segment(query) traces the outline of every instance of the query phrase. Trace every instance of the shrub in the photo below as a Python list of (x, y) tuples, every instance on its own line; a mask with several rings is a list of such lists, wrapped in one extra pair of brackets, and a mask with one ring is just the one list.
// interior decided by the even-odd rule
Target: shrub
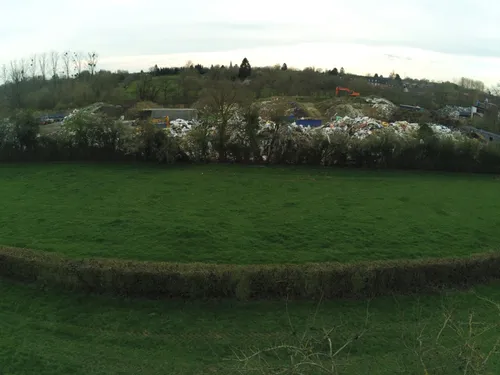
[(194, 299), (220, 298), (263, 299), (289, 298), (298, 299), (331, 299), (348, 297), (363, 298), (395, 293), (402, 294), (420, 292), (432, 292), (445, 287), (466, 287), (500, 278), (500, 254), (490, 253), (462, 259), (427, 259), (412, 261), (407, 260), (349, 264), (328, 263), (293, 265), (251, 265), (247, 266), (142, 262), (102, 259), (72, 260), (57, 255), (12, 248), (0, 248), (0, 276), (22, 281), (33, 282), (74, 290), (121, 295)]
[(376, 168), (392, 168), (493, 173), (500, 173), (500, 146), (492, 143), (486, 144), (455, 133), (435, 133), (432, 127), (424, 124), (416, 130), (407, 130), (403, 133), (392, 127), (362, 134), (338, 129), (309, 130), (291, 126), (276, 114), (272, 115), (274, 120), (263, 127), (256, 106), (236, 108), (223, 127), (217, 119), (204, 112), (202, 119), (185, 132), (178, 129), (160, 129), (148, 121), (139, 122), (136, 127), (125, 125), (104, 115), (81, 111), (66, 119), (62, 125), (60, 131), (44, 136), (39, 135), (37, 121), (28, 113), (19, 113), (8, 122), (0, 122), (0, 161), (87, 160), (138, 160), (150, 162), (171, 163), (179, 161), (208, 162), (217, 160), (248, 163), (265, 161), (272, 164), (286, 164), (328, 166), (350, 166)]
[(327, 166), (331, 166), (335, 165), (340, 166), (346, 166), (348, 162), (349, 158), (350, 150), (350, 136), (345, 132), (339, 132), (341, 131), (327, 134), (326, 139), (327, 144), (323, 151), (323, 165)]
[(34, 117), (32, 113), (25, 111), (18, 111), (11, 119), (15, 136), (21, 149), (26, 150), (32, 150), (35, 148), (39, 131), (39, 124), (35, 117)]
[(192, 161), (197, 162), (206, 162), (210, 160), (213, 153), (211, 146), (213, 136), (210, 127), (205, 123), (200, 123), (199, 125), (194, 127), (184, 138), (180, 140), (180, 146)]
[(125, 138), (125, 127), (120, 121), (116, 121), (104, 115), (99, 115), (85, 111), (80, 111), (71, 117), (66, 119), (61, 127), (60, 136), (64, 138), (73, 146), (80, 148), (89, 148), (93, 147), (107, 149), (114, 151), (123, 150), (123, 146)]
[(11, 122), (5, 120), (0, 122), (0, 146), (3, 150), (9, 148), (16, 147), (20, 146), (18, 141), (16, 132), (15, 127)]
[(141, 121), (133, 130), (132, 134), (128, 140), (127, 148), (127, 152), (135, 155), (139, 160), (148, 161), (155, 161), (163, 163), (173, 163), (179, 158), (180, 152), (179, 142), (171, 135), (166, 131), (157, 127), (156, 125), (149, 121)]

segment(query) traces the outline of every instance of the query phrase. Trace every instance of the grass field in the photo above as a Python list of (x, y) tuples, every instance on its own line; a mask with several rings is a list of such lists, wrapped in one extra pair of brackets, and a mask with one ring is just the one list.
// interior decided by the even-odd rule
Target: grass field
[[(235, 367), (240, 368), (234, 353), (252, 353), (252, 349), (269, 347), (279, 344), (297, 345), (305, 331), (310, 338), (322, 338), (323, 329), (334, 329), (330, 335), (334, 351), (363, 330), (367, 331), (337, 356), (340, 374), (363, 375), (425, 374), (419, 356), (432, 375), (463, 374), (463, 362), (459, 358), (460, 346), (479, 344), (481, 352), (486, 356), (500, 336), (499, 325), (499, 309), (471, 293), (451, 293), (447, 296), (380, 298), (369, 302), (351, 301), (296, 303), (270, 302), (236, 303), (186, 303), (167, 301), (136, 301), (91, 296), (62, 294), (0, 281), (0, 373), (14, 375), (86, 375), (235, 374)], [(477, 288), (477, 293), (496, 302), (500, 301), (500, 285)], [(499, 353), (493, 353), (489, 359), (486, 374), (500, 374)], [(468, 339), (468, 324), (473, 306), (473, 338)], [(326, 341), (322, 340), (313, 350), (328, 352)], [(281, 363), (268, 354), (265, 359), (274, 365)], [(454, 313), (443, 329), (448, 312)], [(423, 348), (419, 349), (419, 337)], [(305, 372), (312, 375), (319, 372)]]
[(500, 242), (500, 200), (498, 196), (500, 181), (493, 176), (326, 170), (225, 166), (199, 166), (167, 168), (138, 165), (16, 164), (0, 166), (0, 242), (6, 245), (58, 252), (75, 257), (107, 257), (184, 262), (198, 261), (224, 263), (293, 263), (323, 261), (350, 261), (448, 256), (463, 256), (497, 249)]

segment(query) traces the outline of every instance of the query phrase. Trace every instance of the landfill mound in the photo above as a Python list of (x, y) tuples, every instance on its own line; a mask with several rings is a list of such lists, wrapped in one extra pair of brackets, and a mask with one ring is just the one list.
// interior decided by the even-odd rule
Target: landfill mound
[[(419, 122), (424, 123), (432, 129), (436, 135), (455, 138), (463, 136), (463, 132), (452, 130), (449, 126), (433, 123), (432, 119), (412, 116), (400, 118), (394, 115), (401, 109), (390, 101), (379, 97), (353, 98), (334, 98), (327, 104), (334, 104), (326, 109), (325, 117), (329, 119), (319, 127), (302, 126), (295, 123), (277, 124), (270, 120), (278, 118), (284, 113), (287, 117), (292, 115), (296, 118), (313, 117), (318, 118), (318, 108), (322, 108), (320, 103), (317, 108), (311, 103), (302, 103), (286, 98), (276, 97), (260, 103), (260, 119), (259, 134), (263, 136), (267, 132), (279, 129), (294, 132), (300, 132), (310, 134), (342, 132), (351, 137), (364, 138), (373, 134), (382, 129), (389, 129), (402, 136), (410, 134), (414, 135), (420, 128)], [(94, 114), (105, 114), (117, 118), (123, 115), (123, 107), (102, 103), (96, 103), (82, 109), (74, 111), (66, 118), (70, 118), (80, 111), (84, 111)], [(193, 127), (197, 126), (198, 122), (179, 119), (171, 119), (170, 126), (166, 130), (176, 137), (185, 137)], [(229, 130), (235, 136), (244, 137), (243, 119), (237, 113), (230, 122)], [(453, 106), (447, 106), (436, 112), (444, 118), (457, 117), (468, 108)], [(326, 100), (322, 105), (326, 107)], [(217, 131), (214, 126), (212, 131)]]
[(330, 107), (327, 111), (326, 114), (329, 119), (336, 118), (337, 116), (346, 117), (344, 116), (352, 117), (356, 117), (363, 116), (364, 114), (363, 110), (358, 108), (355, 108), (353, 105), (349, 104), (338, 104), (340, 105)]
[(76, 109), (71, 112), (65, 119), (71, 118), (76, 114), (82, 111), (92, 114), (98, 114), (107, 116), (114, 119), (118, 119), (124, 115), (125, 109), (121, 106), (117, 105), (113, 105), (101, 102), (98, 102), (86, 107), (80, 109)]
[(382, 119), (389, 120), (393, 114), (394, 114), (398, 107), (393, 103), (386, 99), (382, 98), (375, 97), (371, 98), (369, 97), (365, 99), (367, 103), (371, 105), (371, 107), (376, 113), (378, 118)]
[(336, 97), (316, 103), (295, 100), (292, 98), (274, 97), (269, 100), (259, 102), (259, 113), (262, 118), (269, 119), (276, 117), (279, 114), (287, 116), (293, 116), (297, 118), (334, 119), (339, 116), (359, 117), (368, 116), (388, 121), (395, 112), (398, 107), (387, 99), (376, 97), (357, 98), (345, 97)]
[[(355, 118), (346, 117), (334, 120), (325, 126), (334, 131), (342, 131), (348, 133), (350, 136), (358, 138), (365, 138), (373, 134), (382, 129), (388, 129), (392, 130), (397, 134), (402, 136), (406, 135), (415, 134), (420, 129), (421, 125), (417, 123), (410, 123), (406, 121), (386, 122), (367, 117), (359, 117)], [(461, 138), (463, 133), (451, 129), (445, 126), (437, 124), (425, 124), (430, 127), (437, 136), (449, 136)]]
[(283, 114), (286, 116), (293, 116), (298, 118), (313, 117), (322, 117), (320, 112), (316, 109), (313, 103), (302, 103), (284, 98), (279, 97), (275, 97), (270, 100), (263, 101), (259, 103), (259, 113), (261, 117), (269, 119), (274, 117), (279, 114)]
[(395, 112), (398, 107), (387, 99), (375, 97), (368, 97), (364, 98), (355, 98), (357, 99), (349, 98), (345, 99), (345, 98), (338, 99), (333, 101), (330, 106), (326, 109), (325, 114), (328, 119), (334, 119), (339, 116), (342, 117), (348, 116), (349, 117), (360, 117), (367, 116), (376, 118), (382, 120), (388, 121)]
[(471, 107), (454, 106), (448, 105), (438, 110), (437, 112), (440, 116), (454, 120), (459, 120), (460, 118), (460, 114), (463, 113), (470, 112), (471, 108)]
[[(279, 128), (284, 129), (289, 132), (298, 132), (310, 134), (318, 134), (316, 133), (330, 134), (336, 132), (342, 132), (351, 137), (363, 139), (383, 129), (388, 129), (401, 136), (415, 136), (421, 125), (417, 123), (410, 123), (406, 121), (386, 122), (365, 116), (353, 117), (344, 116), (346, 117), (339, 117), (334, 120), (327, 122), (324, 126), (318, 127), (312, 127), (299, 125), (295, 123), (287, 124), (277, 124), (272, 121), (260, 118), (259, 128), (258, 133), (262, 135), (271, 131), (275, 131)], [(175, 137), (184, 137), (193, 127), (197, 125), (197, 121), (176, 120), (172, 120), (169, 128), (165, 130)], [(445, 126), (437, 124), (426, 124), (437, 136), (455, 139), (464, 139), (464, 134), (457, 130), (453, 130)], [(233, 133), (237, 133), (244, 132), (244, 126), (237, 126), (241, 120), (236, 116), (231, 122), (232, 124), (231, 129)]]

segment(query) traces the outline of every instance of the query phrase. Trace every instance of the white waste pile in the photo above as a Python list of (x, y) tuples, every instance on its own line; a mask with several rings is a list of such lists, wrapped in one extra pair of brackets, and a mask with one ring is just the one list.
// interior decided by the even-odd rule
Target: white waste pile
[[(342, 117), (330, 122), (320, 128), (303, 127), (294, 123), (288, 126), (294, 129), (307, 132), (321, 131), (325, 133), (340, 132), (344, 132), (355, 138), (363, 139), (373, 134), (382, 129), (388, 129), (392, 130), (397, 134), (401, 136), (413, 135), (419, 130), (420, 125), (416, 123), (410, 123), (406, 121), (399, 121), (391, 123), (381, 121), (367, 117)], [(437, 124), (428, 124), (437, 136), (452, 136), (456, 138), (461, 138), (461, 133), (457, 131), (453, 131), (448, 127)], [(264, 123), (264, 128), (274, 128), (271, 122)]]
[(170, 128), (167, 128), (171, 135), (175, 137), (182, 137), (186, 135), (192, 128), (197, 123), (193, 121), (189, 121), (181, 119), (177, 119), (170, 122)]
[[(88, 114), (93, 114), (97, 115), (100, 113), (104, 113), (108, 111), (115, 112), (123, 112), (120, 106), (116, 106), (104, 103), (105, 102), (98, 102), (83, 108), (75, 109), (63, 118), (63, 123), (73, 117), (80, 112), (84, 112)], [(121, 121), (125, 116), (119, 116)]]
[[(358, 138), (365, 138), (378, 130), (386, 128), (392, 130), (397, 134), (403, 136), (413, 134), (420, 129), (420, 125), (416, 123), (410, 123), (406, 121), (398, 121), (391, 123), (381, 121), (367, 117), (358, 117), (356, 118), (344, 117), (327, 124), (327, 127), (334, 130), (347, 132), (351, 136)], [(447, 127), (437, 124), (428, 124), (437, 136), (453, 136), (458, 137), (461, 133), (453, 131)]]
[(471, 108), (471, 107), (452, 106), (448, 105), (438, 110), (438, 112), (441, 116), (449, 118), (454, 120), (458, 120), (460, 117), (460, 113), (466, 112), (470, 112)]
[[(414, 136), (421, 126), (416, 123), (410, 123), (406, 121), (387, 122), (381, 121), (368, 117), (347, 117), (340, 117), (320, 127), (301, 126), (295, 123), (277, 125), (276, 123), (261, 118), (258, 131), (258, 135), (263, 136), (270, 135), (279, 129), (291, 133), (295, 132), (304, 133), (311, 133), (320, 132), (324, 134), (331, 134), (337, 132), (343, 132), (354, 138), (363, 139), (373, 134), (382, 129), (390, 129), (400, 136)], [(179, 120), (172, 120), (170, 128), (166, 129), (172, 136), (179, 137), (183, 137), (188, 134), (190, 130), (199, 123), (193, 121)], [(458, 140), (463, 139), (464, 135), (461, 132), (452, 130), (445, 126), (437, 124), (427, 124), (437, 136), (451, 138)], [(236, 117), (230, 123), (228, 129), (231, 129), (230, 137), (235, 140), (238, 139), (242, 142), (246, 137), (242, 123), (237, 123), (241, 120)], [(216, 131), (215, 126), (210, 131)]]
[(365, 115), (363, 109), (354, 107), (350, 104), (341, 104), (333, 106), (326, 111), (326, 115), (330, 118), (335, 118), (336, 116), (340, 116), (355, 117), (361, 116)]
[(388, 118), (393, 115), (396, 110), (397, 110), (397, 106), (388, 100), (383, 98), (366, 98), (365, 101), (370, 104), (371, 104), (374, 109), (381, 115), (387, 118)]

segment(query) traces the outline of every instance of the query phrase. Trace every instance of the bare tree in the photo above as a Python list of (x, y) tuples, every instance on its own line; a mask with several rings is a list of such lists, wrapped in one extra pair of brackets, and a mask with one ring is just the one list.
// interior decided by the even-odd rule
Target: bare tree
[(38, 56), (38, 62), (40, 73), (41, 76), (43, 80), (46, 80), (47, 68), (47, 54), (45, 53), (43, 53)]
[(10, 98), (10, 105), (14, 108), (20, 108), (22, 105), (22, 83), (24, 79), (23, 62), (19, 62), (15, 60), (10, 62), (9, 80), (11, 84), (10, 87), (9, 100)]
[(29, 71), (32, 79), (34, 79), (36, 78), (37, 68), (37, 56), (38, 55), (34, 54), (30, 57), (29, 66)]
[(29, 71), (29, 63), (28, 61), (24, 59), (20, 59), (18, 63), (16, 64), (22, 81), (23, 81), (27, 80)]
[(22, 69), (22, 64), (20, 63), (16, 60), (12, 60), (10, 63), (10, 67), (9, 76), (11, 82), (14, 83), (18, 83), (22, 81), (23, 74)]
[(70, 51), (63, 52), (62, 59), (64, 67), (64, 73), (66, 78), (70, 78), (71, 74), (70, 73), (71, 67), (71, 63), (72, 57)]
[(500, 83), (498, 83), (498, 84), (490, 89), (491, 93), (496, 96), (500, 96)]
[(91, 75), (94, 75), (96, 71), (96, 67), (98, 60), (98, 54), (95, 52), (89, 52), (88, 55), (87, 63), (88, 69)]
[(52, 78), (54, 78), (54, 80), (57, 76), (58, 69), (60, 57), (59, 53), (56, 51), (52, 51), (50, 54), (50, 58), (51, 68)]
[(78, 77), (81, 74), (83, 70), (83, 64), (84, 58), (83, 53), (79, 52), (75, 52), (74, 51), (72, 59), (73, 58), (74, 69)]
[(459, 81), (459, 85), (467, 89), (475, 90), (480, 91), (484, 91), (485, 89), (485, 85), (482, 81), (469, 78), (466, 77), (462, 77)]
[(4, 64), (3, 64), (1, 69), (2, 79), (2, 83), (5, 84), (8, 82), (8, 70), (6, 65)]
[(216, 127), (217, 139), (215, 143), (215, 147), (218, 153), (219, 161), (226, 161), (227, 157), (227, 143), (229, 139), (229, 128), (231, 120), (235, 115), (239, 106), (242, 106), (251, 99), (251, 93), (240, 85), (234, 82), (233, 81), (212, 81), (204, 91), (198, 104), (205, 122), (212, 122), (211, 125)]

